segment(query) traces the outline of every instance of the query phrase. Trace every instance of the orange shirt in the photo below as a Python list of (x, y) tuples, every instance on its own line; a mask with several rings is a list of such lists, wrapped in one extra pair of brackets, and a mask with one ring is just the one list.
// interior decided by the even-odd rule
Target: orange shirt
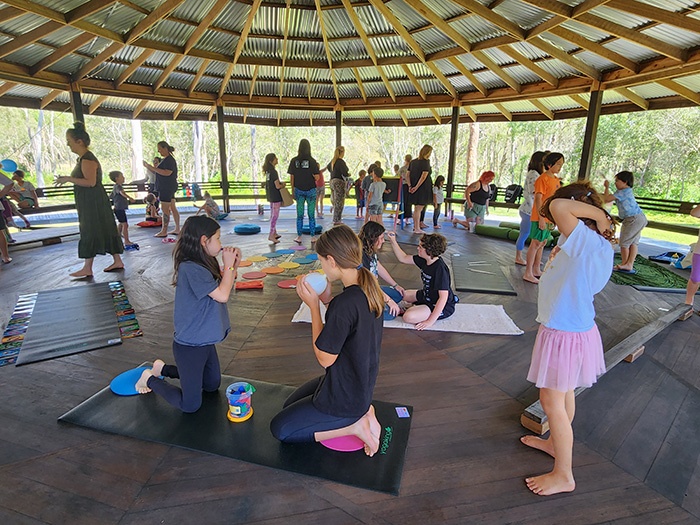
[[(535, 195), (538, 193), (542, 194), (542, 205), (546, 199), (553, 195), (560, 186), (560, 181), (559, 177), (542, 174), (535, 180)], [(540, 220), (539, 211), (533, 202), (533, 207), (531, 215), (531, 221), (536, 221)]]

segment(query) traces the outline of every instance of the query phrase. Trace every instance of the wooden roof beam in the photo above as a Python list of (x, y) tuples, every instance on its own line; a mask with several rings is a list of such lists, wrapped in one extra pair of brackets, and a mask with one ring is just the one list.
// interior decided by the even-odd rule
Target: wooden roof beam
[(598, 70), (586, 64), (579, 59), (566, 53), (563, 49), (559, 48), (539, 37), (535, 37), (529, 41), (533, 45), (544, 51), (554, 58), (558, 59), (594, 80), (600, 80), (601, 74)]
[(144, 49), (139, 56), (135, 58), (131, 64), (125, 69), (119, 77), (115, 80), (114, 85), (115, 89), (122, 85), (138, 68), (142, 66), (145, 62), (154, 52)]
[(70, 24), (70, 23), (78, 21), (107, 7), (116, 3), (117, 3), (117, 0), (91, 0), (65, 13), (66, 22)]
[(476, 88), (479, 91), (486, 97), (489, 92), (470, 70), (468, 70), (464, 64), (456, 57), (451, 57), (447, 59), (454, 67), (472, 83)]
[(204, 59), (200, 65), (200, 66), (192, 81), (187, 89), (188, 96), (191, 97), (197, 85), (201, 79), (205, 71), (209, 64), (212, 61), (208, 59)]
[[(287, 0), (286, 3), (285, 15), (283, 47), (282, 52), (282, 64), (280, 74), (280, 79), (279, 96), (281, 101), (284, 93), (283, 88), (285, 68), (286, 59), (287, 55), (288, 43), (288, 32), (289, 26), (290, 8), (290, 4), (291, 0)], [(251, 91), (252, 94), (252, 88)]]
[(510, 111), (506, 109), (504, 105), (499, 103), (495, 103), (494, 105), (500, 113), (504, 115), (508, 121), (512, 121), (513, 117), (511, 112)]
[(4, 7), (0, 12), (0, 23), (14, 19), (24, 15), (26, 11), (12, 7)]
[(540, 67), (531, 60), (518, 52), (509, 45), (499, 47), (500, 50), (520, 64), (528, 69), (544, 80), (549, 84), (556, 88), (558, 86), (559, 80), (553, 75), (549, 73)]
[(473, 122), (475, 122), (477, 121), (477, 117), (475, 112), (474, 111), (474, 110), (467, 106), (463, 106), (463, 108)]
[(493, 11), (492, 8), (483, 5), (475, 0), (451, 0), (452, 2), (477, 15), (510, 34), (519, 40), (525, 40), (525, 31), (517, 24)]
[(518, 82), (509, 75), (497, 64), (481, 51), (475, 51), (471, 54), (476, 58), (514, 90), (519, 93), (522, 91), (522, 87), (519, 82)]
[(423, 100), (428, 99), (425, 92), (420, 85), (417, 79), (410, 70), (408, 66), (404, 64), (402, 68), (412, 84)]
[(468, 40), (453, 28), (444, 20), (419, 0), (403, 0), (424, 18), (433, 24), (438, 29), (444, 33), (465, 51), (470, 52), (472, 47)]
[(428, 62), (427, 61), (426, 65), (432, 72), (435, 76), (443, 85), (448, 92), (452, 97), (456, 99), (458, 98), (458, 94), (455, 88), (447, 78), (438, 68), (434, 63)]
[(190, 50), (194, 47), (197, 42), (209, 27), (213, 21), (223, 10), (228, 4), (228, 0), (217, 0), (216, 4), (210, 9), (197, 26), (193, 33), (190, 36), (184, 46), (184, 53), (188, 54)]
[(37, 73), (49, 67), (68, 55), (94, 39), (94, 35), (87, 33), (83, 33), (78, 36), (68, 43), (60, 47), (55, 51), (34, 65), (30, 67), (30, 73), (33, 77)]
[(613, 51), (574, 32), (561, 27), (557, 27), (550, 30), (551, 33), (580, 47), (581, 49), (589, 51), (602, 57), (628, 70), (636, 73), (639, 69), (639, 64)]
[(424, 51), (402, 24), (385, 4), (383, 0), (369, 0), (370, 2), (392, 27), (397, 34), (402, 37), (412, 50), (417, 58), (422, 62), (425, 63), (426, 59)]
[(442, 119), (434, 108), (429, 108), (434, 117), (439, 125), (442, 124)]
[[(307, 95), (309, 103), (311, 103), (310, 75), (310, 69), (308, 68), (306, 69), (307, 89)], [(365, 101), (366, 103), (366, 99), (365, 97)]]
[(244, 110), (243, 119), (243, 123), (245, 124), (247, 120), (247, 116), (248, 114), (249, 108), (245, 108)]
[(186, 0), (165, 0), (126, 34), (125, 41), (126, 44), (130, 44), (157, 24), (166, 16), (182, 4)]
[(582, 97), (582, 96), (574, 94), (569, 95), (569, 96), (574, 102), (582, 107), (587, 110), (589, 109), (589, 102)]
[(694, 91), (670, 79), (661, 79), (656, 81), (656, 83), (674, 92), (682, 97), (695, 103), (696, 104), (700, 105), (700, 95)]
[(576, 17), (600, 6), (606, 4), (611, 0), (585, 0), (579, 4), (572, 9), (572, 17)]
[(252, 79), (251, 81), (249, 93), (249, 100), (251, 100), (253, 96), (255, 84), (257, 80), (258, 75), (260, 66), (255, 66)]
[(395, 103), (396, 101), (396, 95), (393, 89), (389, 80), (381, 66), (377, 66), (376, 68), (379, 73), (382, 80), (386, 88), (389, 95)]
[(352, 68), (352, 70), (357, 81), (358, 86), (360, 90), (361, 94), (362, 97), (365, 102), (367, 101), (367, 97), (361, 77), (357, 68)]
[(178, 117), (182, 110), (184, 106), (184, 103), (181, 103), (177, 105), (175, 110), (173, 113), (173, 120), (177, 120)]
[(184, 58), (184, 55), (177, 55), (172, 58), (169, 64), (156, 81), (153, 86), (153, 92), (155, 93), (165, 82), (170, 75), (181, 62)]
[(18, 83), (5, 81), (3, 85), (1, 86), (0, 87), (0, 97), (2, 96), (18, 85)]
[(101, 66), (107, 59), (115, 54), (125, 46), (121, 43), (112, 43), (100, 53), (90, 60), (72, 77), (75, 82), (79, 82), (97, 68)]
[[(697, 33), (700, 33), (700, 19), (688, 17), (670, 10), (662, 9), (646, 3), (641, 3), (634, 0), (608, 0), (607, 5), (611, 8), (652, 20), (658, 23), (667, 24), (685, 30)], [(672, 3), (668, 5), (672, 8)]]
[(635, 104), (645, 110), (649, 110), (649, 101), (638, 95), (629, 89), (628, 88), (621, 87), (613, 89), (615, 91)]
[[(319, 0), (314, 0), (321, 30), (322, 36), (324, 43), (324, 47), (326, 54), (328, 64), (334, 89), (336, 99), (336, 103), (340, 104), (340, 98), (338, 92), (335, 75), (333, 70), (332, 59), (330, 52), (330, 48), (328, 41), (325, 25), (322, 14)], [(310, 91), (309, 94), (310, 97)]]
[(541, 112), (550, 120), (554, 120), (554, 114), (552, 110), (547, 107), (540, 101), (536, 99), (531, 99), (530, 102)]
[(35, 29), (21, 35), (16, 36), (14, 39), (0, 46), (0, 58), (4, 57), (55, 32), (63, 27), (61, 23), (54, 21), (48, 21)]
[(64, 90), (55, 89), (57, 90), (53, 90), (46, 95), (42, 98), (40, 104), (40, 108), (43, 109), (51, 102), (61, 94)]
[(208, 121), (211, 121), (216, 111), (216, 104), (213, 104), (211, 108), (208, 115)]
[(372, 126), (375, 126), (375, 120), (371, 110), (368, 110), (368, 114), (370, 122), (371, 122)]
[(349, 0), (341, 0), (346, 9), (346, 12), (365, 47), (371, 60), (376, 67), (377, 64), (377, 58), (373, 48), (370, 43), (366, 33), (362, 25)]
[(218, 98), (220, 98), (224, 95), (236, 64), (240, 57), (254, 19), (261, 4), (262, 0), (253, 0), (253, 3), (249, 12), (240, 37), (237, 43), (233, 59), (228, 66), (218, 93)]
[(405, 114), (404, 110), (400, 109), (398, 111), (406, 127), (408, 127), (408, 120)]
[(106, 95), (102, 95), (97, 97), (89, 107), (88, 110), (88, 114), (93, 114), (102, 104), (109, 97)]

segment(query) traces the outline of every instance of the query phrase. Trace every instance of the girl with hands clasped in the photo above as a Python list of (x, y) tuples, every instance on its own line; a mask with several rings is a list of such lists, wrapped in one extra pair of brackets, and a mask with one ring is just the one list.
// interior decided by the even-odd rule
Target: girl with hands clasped
[[(235, 274), (241, 260), (241, 251), (237, 248), (221, 247), (219, 222), (204, 216), (192, 216), (186, 220), (174, 250), (174, 275), (173, 282), (176, 286), (174, 309), (174, 328), (173, 353), (176, 365), (167, 365), (158, 358), (151, 369), (145, 370), (136, 385), (136, 390), (142, 394), (154, 391), (172, 405), (187, 413), (197, 412), (202, 402), (202, 391), (211, 392), (218, 390), (221, 380), (220, 366), (215, 344), (222, 342), (230, 332), (230, 323), (226, 304), (234, 284)], [(180, 379), (181, 389), (168, 383), (161, 376)], [(222, 251), (223, 271), (220, 267), (216, 257)]]
[[(338, 225), (323, 233), (315, 244), (322, 268), (330, 282), (340, 280), (344, 287), (342, 293), (331, 299), (330, 285), (319, 295), (302, 279), (296, 289), (299, 296), (310, 309), (312, 321), (312, 346), (317, 361), (326, 370), (324, 375), (308, 382), (296, 390), (285, 402), (282, 411), (273, 418), (270, 425), (272, 434), (281, 441), (289, 443), (316, 442), (351, 435), (363, 440), (365, 453), (371, 457), (378, 451), (381, 428), (371, 404), (377, 375), (382, 336), (384, 301), (376, 279), (362, 264), (362, 250), (359, 238), (347, 225)], [(320, 301), (328, 305), (324, 323), (321, 316)]]
[(446, 251), (447, 243), (445, 237), (439, 234), (425, 234), (421, 236), (418, 248), (418, 254), (413, 256), (407, 254), (400, 248), (394, 232), (387, 232), (393, 251), (400, 262), (406, 264), (414, 264), (420, 268), (423, 285), (423, 290), (405, 290), (403, 295), (404, 301), (415, 304), (405, 311), (403, 315), (403, 321), (416, 325), (416, 329), (421, 330), (428, 328), (434, 324), (437, 320), (449, 317), (454, 313), (455, 305), (459, 300), (451, 290), (451, 278), (449, 270), (445, 262), (439, 256)]
[(533, 436), (524, 436), (521, 440), (524, 444), (547, 453), (555, 458), (554, 468), (550, 473), (525, 479), (527, 486), (534, 494), (545, 495), (574, 491), (575, 485), (572, 469), (573, 432), (571, 424), (575, 413), (574, 390), (579, 387), (590, 387), (606, 371), (601, 336), (595, 323), (594, 296), (604, 288), (612, 273), (613, 249), (611, 243), (614, 238), (613, 221), (604, 209), (602, 199), (588, 182), (560, 187), (543, 205), (541, 209), (543, 218), (556, 224), (563, 238), (559, 243), (559, 249), (547, 264), (539, 282), (538, 311), (537, 320), (540, 324), (533, 350), (531, 364), (527, 378), (540, 389), (540, 400), (550, 426), (550, 436), (546, 440)]
[(385, 282), (389, 283), (393, 282), (393, 285), (381, 287), (386, 305), (384, 311), (383, 320), (391, 320), (401, 313), (398, 304), (404, 297), (405, 291), (391, 276), (384, 266), (378, 260), (378, 253), (384, 243), (384, 234), (385, 230), (384, 226), (374, 221), (371, 221), (364, 224), (360, 231), (359, 236), (363, 248), (362, 259), (362, 264), (366, 268), (377, 278), (381, 277)]

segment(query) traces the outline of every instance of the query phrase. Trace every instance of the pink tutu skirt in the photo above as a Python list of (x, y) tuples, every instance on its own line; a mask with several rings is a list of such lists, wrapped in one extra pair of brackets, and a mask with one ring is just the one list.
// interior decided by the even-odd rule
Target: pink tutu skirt
[(556, 330), (540, 325), (533, 349), (531, 363), (527, 378), (539, 388), (545, 388), (565, 392), (580, 387), (589, 387), (596, 382), (597, 378), (606, 371), (601, 337), (596, 325), (587, 332), (569, 332)]

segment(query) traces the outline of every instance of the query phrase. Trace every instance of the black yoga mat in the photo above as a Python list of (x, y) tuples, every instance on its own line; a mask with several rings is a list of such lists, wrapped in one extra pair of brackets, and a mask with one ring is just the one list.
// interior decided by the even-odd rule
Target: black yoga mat
[(457, 291), (506, 295), (517, 295), (517, 294), (504, 274), (496, 260), (486, 255), (472, 254), (467, 253), (463, 254), (453, 254), (451, 260), (455, 287)]
[[(639, 291), (650, 292), (668, 293), (681, 294), (687, 294), (687, 288), (667, 288), (648, 286), (636, 285), (632, 285), (632, 287)], [(699, 290), (696, 295), (700, 294)]]
[[(271, 467), (318, 477), (345, 484), (398, 495), (412, 417), (398, 418), (396, 409), (399, 405), (378, 401), (373, 402), (377, 417), (382, 426), (379, 452), (370, 458), (362, 451), (347, 453), (330, 450), (317, 443), (291, 444), (281, 443), (272, 436), (269, 427), (271, 419), (280, 411), (285, 400), (296, 389), (290, 386), (224, 376), (218, 393), (204, 394), (202, 407), (195, 414), (184, 414), (154, 393), (125, 397), (117, 396), (107, 387), (62, 416), (58, 420), (86, 427), (145, 440), (191, 449)], [(232, 423), (227, 419), (228, 403), (225, 392), (228, 385), (238, 381), (248, 381), (256, 390), (252, 397), (253, 416), (246, 422)], [(406, 405), (408, 413), (412, 416), (413, 408)]]
[(91, 350), (121, 343), (121, 335), (109, 283), (97, 283), (63, 289), (39, 292), (32, 312), (30, 321), (16, 362), (17, 366)]

